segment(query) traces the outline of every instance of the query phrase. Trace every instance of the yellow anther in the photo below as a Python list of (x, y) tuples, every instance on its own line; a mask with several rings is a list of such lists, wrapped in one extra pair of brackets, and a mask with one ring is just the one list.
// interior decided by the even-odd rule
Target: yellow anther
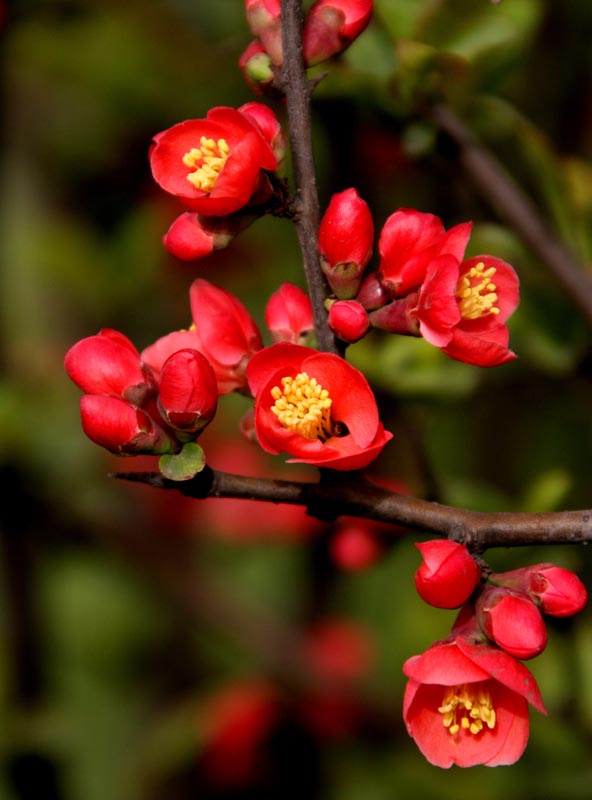
[(496, 714), (491, 702), (491, 697), (489, 691), (478, 684), (469, 684), (449, 688), (444, 696), (442, 704), (437, 710), (443, 715), (443, 725), (447, 728), (452, 737), (463, 731), (475, 735), (482, 731), (485, 724), (490, 731), (496, 725)]
[(497, 306), (498, 296), (496, 292), (496, 286), (491, 280), (497, 270), (493, 267), (486, 269), (483, 261), (470, 268), (459, 280), (457, 285), (456, 294), (462, 317), (466, 319), (477, 319), (488, 314), (495, 315), (499, 314), (501, 310)]
[(226, 140), (222, 138), (217, 141), (201, 136), (199, 148), (193, 148), (182, 157), (183, 164), (191, 170), (186, 177), (189, 182), (196, 188), (205, 192), (210, 192), (213, 188), (220, 173), (224, 167), (230, 153), (230, 149)]
[(288, 376), (281, 379), (282, 386), (272, 387), (271, 394), (275, 402), (271, 409), (283, 427), (311, 440), (318, 439), (325, 441), (335, 434), (330, 412), (332, 401), (327, 390), (323, 389), (314, 377), (310, 378), (306, 372), (301, 372), (294, 377)]

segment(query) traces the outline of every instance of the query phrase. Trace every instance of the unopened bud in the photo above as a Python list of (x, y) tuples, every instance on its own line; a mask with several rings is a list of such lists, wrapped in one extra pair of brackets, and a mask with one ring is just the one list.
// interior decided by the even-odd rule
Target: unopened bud
[(476, 612), (478, 621), (485, 635), (501, 648), (514, 657), (522, 659), (534, 658), (543, 651), (547, 643), (547, 632), (545, 624), (537, 607), (526, 595), (501, 586), (487, 586), (476, 601)]
[(160, 375), (158, 403), (160, 413), (169, 425), (182, 433), (196, 435), (212, 420), (216, 412), (218, 397), (216, 376), (211, 365), (201, 353), (192, 349), (185, 349), (172, 354), (164, 364)]
[(304, 344), (314, 329), (314, 322), (311, 302), (307, 293), (299, 287), (290, 283), (285, 283), (270, 297), (265, 310), (265, 319), (274, 343), (284, 341), (296, 344)]
[(82, 396), (80, 405), (82, 425), (85, 434), (95, 443), (118, 455), (132, 455), (146, 453), (158, 455), (174, 451), (174, 445), (166, 434), (145, 411), (119, 398), (91, 394)]
[(423, 563), (416, 571), (414, 579), (417, 592), (424, 601), (436, 607), (451, 609), (460, 607), (470, 596), (480, 581), (480, 569), (464, 545), (447, 539), (439, 539), (416, 544), (423, 558)]
[(334, 334), (344, 341), (351, 343), (358, 341), (366, 334), (370, 326), (368, 315), (364, 308), (356, 300), (341, 300), (333, 303), (329, 308), (328, 323)]
[(305, 20), (303, 32), (303, 47), (305, 63), (310, 66), (321, 62), (345, 50), (363, 31), (367, 26), (371, 17), (373, 6), (373, 0), (317, 0), (310, 9)]
[(281, 65), (283, 60), (282, 53), (282, 41), (280, 0), (245, 0), (246, 16), (248, 24), (253, 34), (259, 39), (274, 65)]

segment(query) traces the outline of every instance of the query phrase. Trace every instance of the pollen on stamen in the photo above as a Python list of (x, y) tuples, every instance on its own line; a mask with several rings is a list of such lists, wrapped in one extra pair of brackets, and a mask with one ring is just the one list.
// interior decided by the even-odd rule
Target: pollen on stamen
[(477, 691), (470, 685), (456, 686), (448, 689), (442, 703), (438, 710), (443, 716), (442, 723), (452, 737), (456, 737), (459, 732), (464, 731), (475, 736), (482, 731), (486, 725), (489, 730), (494, 729), (496, 722), (496, 714), (491, 702), (491, 697), (488, 691), (481, 686)]
[(462, 317), (466, 319), (476, 319), (488, 315), (496, 315), (501, 312), (497, 305), (498, 297), (496, 290), (496, 285), (491, 280), (497, 270), (493, 267), (485, 269), (484, 262), (480, 262), (472, 267), (459, 279), (456, 291), (456, 297), (458, 301)]
[(226, 140), (222, 138), (216, 140), (202, 136), (199, 148), (193, 148), (182, 157), (183, 164), (191, 170), (185, 177), (195, 188), (205, 192), (211, 192), (230, 154), (230, 148)]
[(275, 402), (270, 409), (284, 428), (295, 432), (310, 440), (319, 439), (324, 442), (333, 435), (333, 425), (330, 412), (332, 401), (327, 390), (323, 389), (313, 376), (311, 379), (305, 371), (294, 376), (286, 376), (281, 379), (282, 386), (274, 386), (271, 390), (271, 396)]

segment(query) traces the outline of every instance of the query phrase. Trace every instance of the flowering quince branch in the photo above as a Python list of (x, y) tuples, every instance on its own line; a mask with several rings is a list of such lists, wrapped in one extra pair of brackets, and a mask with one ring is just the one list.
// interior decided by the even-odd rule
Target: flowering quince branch
[[(369, 207), (353, 187), (333, 195), (321, 220), (312, 147), (311, 94), (316, 82), (307, 80), (306, 68), (338, 54), (362, 32), (370, 19), (372, 0), (315, 0), (304, 20), (300, 0), (246, 0), (247, 19), (256, 38), (239, 60), (252, 87), (286, 99), (293, 167), (294, 193), (282, 179), (287, 146), (276, 114), (260, 102), (210, 109), (204, 118), (186, 120), (155, 136), (149, 155), (153, 176), (162, 189), (177, 198), (184, 208), (163, 239), (166, 249), (181, 259), (194, 260), (230, 244), (234, 237), (265, 212), (290, 218), (296, 227), (309, 294), (286, 282), (268, 300), (264, 318), (273, 343), (266, 347), (256, 322), (239, 298), (201, 278), (194, 279), (189, 291), (191, 327), (165, 334), (140, 352), (124, 334), (107, 328), (73, 345), (65, 356), (65, 370), (81, 391), (81, 426), (91, 440), (117, 455), (158, 455), (160, 473), (119, 473), (117, 477), (167, 490), (174, 489), (191, 498), (245, 498), (306, 507), (308, 514), (329, 523), (344, 517), (392, 524), (392, 538), (412, 529), (442, 538), (417, 544), (422, 560), (413, 580), (420, 597), (433, 607), (460, 610), (449, 635), (403, 664), (408, 681), (402, 710), (407, 729), (427, 759), (438, 767), (511, 764), (522, 755), (529, 735), (528, 706), (546, 712), (536, 681), (521, 661), (538, 656), (547, 645), (546, 616), (569, 617), (584, 608), (588, 593), (577, 576), (548, 562), (494, 574), (481, 556), (489, 547), (592, 542), (592, 509), (546, 513), (480, 512), (446, 506), (383, 488), (363, 473), (393, 437), (380, 420), (377, 402), (366, 377), (343, 357), (348, 344), (362, 339), (372, 328), (391, 334), (421, 337), (450, 357), (479, 367), (494, 367), (514, 359), (507, 322), (519, 304), (519, 280), (513, 266), (490, 254), (464, 258), (473, 225), (466, 221), (447, 230), (436, 215), (404, 207), (391, 213), (378, 235), (379, 264), (369, 272), (375, 230)], [(219, 398), (236, 391), (254, 401), (240, 424), (241, 432), (268, 453), (318, 467), (319, 481), (307, 482), (247, 477), (211, 469), (197, 440), (215, 416)], [(381, 549), (350, 528), (350, 541), (367, 564), (380, 556)], [(308, 671), (301, 641), (288, 640), (291, 655), (271, 662)], [(273, 653), (275, 645), (250, 623), (247, 637)], [(208, 606), (208, 591), (189, 596), (189, 604)], [(234, 629), (238, 618), (221, 603), (224, 620)], [(170, 590), (172, 577), (165, 567), (156, 576)]]

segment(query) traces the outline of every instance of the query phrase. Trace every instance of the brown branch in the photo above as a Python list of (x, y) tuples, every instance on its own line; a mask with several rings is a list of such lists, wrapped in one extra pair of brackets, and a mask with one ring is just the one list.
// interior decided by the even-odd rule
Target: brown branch
[(307, 79), (302, 50), (302, 13), (300, 0), (284, 0), (281, 7), (282, 24), (283, 65), (277, 80), (286, 98), (293, 169), (295, 222), (313, 313), (318, 344), (320, 350), (341, 354), (335, 338), (327, 325), (327, 314), (323, 301), (331, 293), (320, 266), (317, 242), (320, 214), (312, 141), (312, 120), (310, 98), (313, 86)]
[[(453, 539), (464, 543), (477, 553), (489, 548), (549, 544), (579, 544), (592, 542), (592, 510), (579, 510), (537, 513), (517, 512), (481, 512), (453, 507), (390, 491), (374, 484), (358, 474), (324, 475), (320, 482), (314, 483), (255, 478), (230, 474), (207, 468), (190, 481), (178, 482), (167, 480), (157, 473), (123, 473), (115, 477), (143, 483), (167, 490), (176, 489), (186, 496), (201, 499), (208, 497), (230, 497), (306, 506), (310, 514), (325, 520), (335, 519), (343, 515), (375, 520)], [(401, 530), (393, 530), (393, 536), (401, 536)]]
[(562, 243), (555, 238), (543, 221), (537, 208), (495, 157), (483, 147), (452, 111), (443, 105), (432, 108), (432, 117), (440, 128), (457, 145), (459, 161), (479, 191), (501, 218), (507, 222), (550, 270), (575, 304), (585, 316), (588, 322), (592, 324), (592, 277)]

